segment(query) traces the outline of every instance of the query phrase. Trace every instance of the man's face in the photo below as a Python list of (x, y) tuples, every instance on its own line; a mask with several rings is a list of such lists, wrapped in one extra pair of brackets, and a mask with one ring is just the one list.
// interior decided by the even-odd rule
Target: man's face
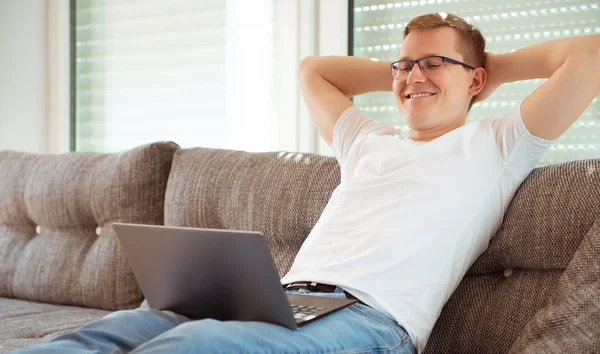
[[(435, 129), (440, 126), (455, 124), (462, 119), (463, 125), (468, 111), (468, 104), (471, 97), (468, 90), (472, 82), (472, 71), (467, 69), (460, 65), (451, 64), (446, 62), (443, 69), (438, 71), (433, 75), (425, 76), (418, 65), (414, 65), (412, 71), (406, 79), (399, 78), (394, 80), (393, 89), (397, 107), (411, 128), (420, 130)], [(447, 27), (421, 31), (411, 32), (405, 39), (401, 47), (398, 60), (407, 59), (414, 60), (433, 55), (444, 56), (463, 62), (465, 58), (454, 49), (457, 36), (454, 29)], [(405, 98), (409, 94), (418, 92), (435, 93), (431, 96), (425, 97)]]

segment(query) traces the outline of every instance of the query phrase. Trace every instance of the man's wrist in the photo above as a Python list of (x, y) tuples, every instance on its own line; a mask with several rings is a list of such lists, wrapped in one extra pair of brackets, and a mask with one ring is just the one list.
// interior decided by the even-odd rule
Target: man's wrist
[(494, 84), (495, 86), (499, 86), (505, 83), (510, 82), (509, 76), (510, 70), (506, 70), (506, 64), (507, 60), (506, 54), (495, 54), (487, 52), (486, 55), (486, 66), (487, 80)]

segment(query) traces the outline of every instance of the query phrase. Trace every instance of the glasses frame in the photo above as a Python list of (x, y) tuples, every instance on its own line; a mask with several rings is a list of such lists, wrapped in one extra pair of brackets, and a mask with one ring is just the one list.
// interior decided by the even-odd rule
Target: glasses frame
[[(442, 58), (442, 64), (446, 62), (463, 66), (470, 69), (475, 70), (475, 67), (451, 58), (443, 56), (429, 56), (420, 59), (414, 60), (400, 60), (390, 63), (390, 68), (392, 71), (392, 75), (394, 79), (397, 77), (394, 73), (393, 65), (399, 63), (404, 62), (408, 62), (411, 64), (410, 71), (406, 77), (411, 73), (414, 68), (414, 64), (418, 64), (421, 71), (424, 75), (425, 72), (420, 62), (423, 60), (431, 58)], [(397, 71), (400, 73), (400, 70)]]

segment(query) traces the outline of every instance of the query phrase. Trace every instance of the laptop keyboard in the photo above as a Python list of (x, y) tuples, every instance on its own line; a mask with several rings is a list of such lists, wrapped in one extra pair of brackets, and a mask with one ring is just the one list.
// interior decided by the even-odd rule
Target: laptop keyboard
[(314, 314), (321, 311), (325, 308), (314, 306), (301, 305), (295, 304), (291, 304), (291, 308), (297, 323), (310, 320), (318, 316)]

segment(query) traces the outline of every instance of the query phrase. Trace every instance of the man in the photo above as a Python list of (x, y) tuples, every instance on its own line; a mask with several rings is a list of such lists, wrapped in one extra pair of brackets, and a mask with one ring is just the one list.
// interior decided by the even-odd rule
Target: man
[[(334, 192), (322, 215), (300, 250), (291, 269), (280, 282), (289, 285), (286, 292), (329, 297), (356, 297), (361, 302), (294, 331), (266, 323), (205, 320), (191, 321), (176, 314), (143, 309), (116, 312), (77, 331), (60, 336), (52, 342), (23, 352), (65, 353), (90, 351), (179, 352), (258, 352), (405, 353), (422, 352), (441, 309), (470, 266), (485, 249), (495, 232), (514, 193), (552, 143), (576, 120), (600, 91), (600, 35), (586, 36), (551, 41), (501, 55), (485, 54), (485, 42), (479, 31), (454, 15), (433, 14), (416, 18), (407, 26), (398, 61), (391, 63), (351, 57), (314, 57), (304, 59), (299, 70), (302, 92), (317, 129), (332, 149), (340, 164), (341, 182)], [(504, 117), (465, 124), (468, 111), (474, 102), (485, 99), (502, 83), (532, 78), (550, 78)], [(410, 127), (407, 138), (397, 129), (370, 121), (348, 98), (369, 91), (388, 91), (393, 88), (397, 106)]]

